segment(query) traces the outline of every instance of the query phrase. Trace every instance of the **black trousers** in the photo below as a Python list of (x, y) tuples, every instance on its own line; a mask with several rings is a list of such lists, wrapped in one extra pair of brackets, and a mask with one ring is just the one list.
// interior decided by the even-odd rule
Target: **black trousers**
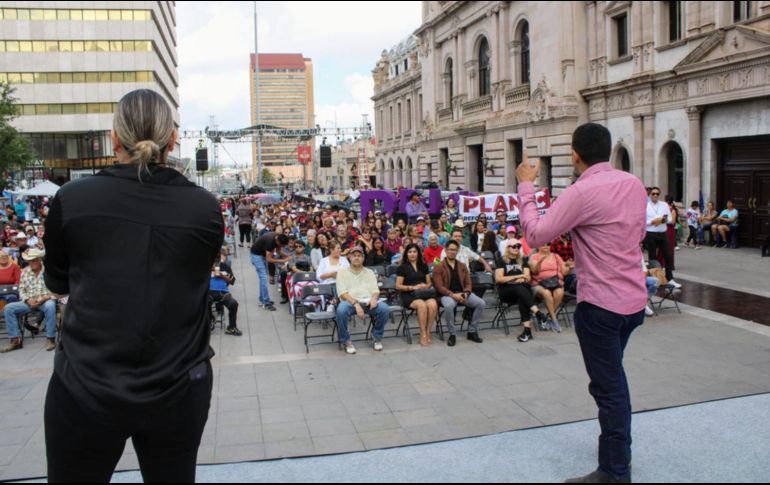
[(229, 292), (211, 291), (210, 296), (212, 301), (223, 305), (228, 309), (229, 322), (228, 326), (232, 328), (237, 327), (237, 314), (239, 305), (238, 303)]
[(127, 438), (132, 439), (145, 483), (195, 482), (197, 453), (208, 416), (213, 383), (210, 363), (204, 362), (206, 372), (190, 378), (189, 390), (174, 401), (158, 407), (154, 410), (137, 412), (130, 415), (101, 416), (82, 408), (55, 373), (50, 381), (45, 405), (45, 425), (48, 478), (50, 483), (82, 482), (87, 483), (108, 483), (123, 453)]
[(644, 323), (644, 311), (631, 315), (619, 315), (588, 303), (578, 303), (574, 316), (576, 332), (584, 359), (585, 366), (590, 379), (589, 392), (595, 400), (599, 410), (598, 418), (601, 430), (598, 455), (600, 471), (616, 480), (631, 479), (631, 451), (632, 439), (631, 434), (632, 410), (629, 387), (623, 364), (624, 353), (631, 335), (636, 328)]
[(648, 252), (649, 261), (653, 261), (657, 260), (658, 248), (662, 250), (664, 256), (666, 276), (667, 280), (670, 281), (674, 279), (672, 270), (673, 264), (673, 257), (666, 232), (660, 233), (647, 232), (645, 240), (645, 246)]
[(244, 242), (251, 243), (251, 236), (252, 228), (251, 224), (239, 224), (240, 238), (240, 243), (243, 244)]
[(766, 240), (762, 247), (762, 256), (770, 256), (770, 223), (768, 226), (768, 235)]
[(499, 287), (499, 294), (502, 302), (510, 305), (518, 303), (519, 309), (521, 316), (522, 322), (526, 322), (531, 320), (531, 309), (535, 304), (534, 297), (531, 290), (528, 286), (521, 284), (517, 284), (513, 285), (503, 285)]

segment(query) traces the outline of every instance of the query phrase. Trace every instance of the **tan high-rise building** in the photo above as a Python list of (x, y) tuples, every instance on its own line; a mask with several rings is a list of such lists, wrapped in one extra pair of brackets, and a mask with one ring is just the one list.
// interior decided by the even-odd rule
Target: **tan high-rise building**
[[(313, 69), (312, 60), (300, 54), (259, 54), (259, 80), (260, 112), (259, 123), (257, 119), (255, 65), (255, 55), (251, 53), (250, 76), (251, 106), (252, 125), (262, 124), (287, 129), (298, 129), (313, 128), (314, 122)], [(314, 144), (312, 140), (287, 139), (282, 141), (276, 140), (264, 140), (262, 146), (262, 167), (270, 170), (280, 183), (301, 183), (312, 178), (312, 165), (302, 166), (298, 161), (298, 144)], [(254, 180), (258, 180), (258, 164), (257, 145), (256, 140), (253, 145), (253, 167)]]

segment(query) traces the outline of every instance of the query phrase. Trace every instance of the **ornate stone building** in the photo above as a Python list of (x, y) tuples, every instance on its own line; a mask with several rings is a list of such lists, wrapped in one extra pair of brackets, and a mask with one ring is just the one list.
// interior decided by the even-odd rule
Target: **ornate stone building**
[[(571, 135), (576, 126), (591, 120), (608, 126), (613, 136), (612, 163), (639, 176), (647, 186), (657, 185), (686, 205), (702, 196), (722, 207), (731, 197), (741, 213), (740, 233), (743, 243), (754, 245), (767, 234), (770, 178), (770, 1), (591, 1), (571, 2), (427, 1), (423, 3), (423, 23), (415, 32), (421, 77), (408, 81), (422, 101), (411, 125), (420, 142), (409, 146), (410, 153), (417, 153), (420, 181), (441, 181), (447, 187), (492, 192), (515, 191), (515, 171), (524, 154), (542, 159), (543, 167), (541, 185), (551, 187), (557, 196), (571, 178)], [(390, 159), (395, 154), (388, 130), (389, 96), (394, 96), (393, 81), (382, 80), (389, 59), (383, 57), (375, 70), (375, 107), (386, 115), (375, 119), (375, 125), (387, 135), (378, 137), (377, 171), (386, 186), (398, 181), (399, 169), (391, 170)]]
[(420, 114), (423, 110), (422, 101), (421, 67), (419, 63), (417, 37), (410, 36), (389, 51), (383, 51), (380, 59), (373, 72), (375, 87), (375, 130), (377, 142), (376, 158), (377, 162), (377, 183), (387, 187), (405, 186), (410, 187), (419, 183), (419, 170), (420, 164), (419, 149), (423, 128)]
[(768, 235), (768, 204), (770, 200), (770, 22), (770, 1), (724, 1), (680, 2), (656, 1), (652, 2), (586, 2), (588, 65), (588, 87), (580, 92), (589, 107), (589, 120), (605, 124), (612, 131), (614, 145), (612, 160), (616, 167), (632, 171), (648, 185), (655, 185), (687, 206), (702, 194), (706, 201), (713, 200), (721, 211), (729, 198), (733, 199), (740, 214), (740, 233), (742, 244), (756, 245)]

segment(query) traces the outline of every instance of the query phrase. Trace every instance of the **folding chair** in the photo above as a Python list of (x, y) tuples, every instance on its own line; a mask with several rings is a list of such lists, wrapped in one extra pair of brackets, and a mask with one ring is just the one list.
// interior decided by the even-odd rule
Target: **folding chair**
[[(305, 311), (303, 315), (305, 331), (304, 332), (304, 341), (306, 348), (306, 352), (309, 353), (309, 346), (322, 344), (323, 342), (310, 343), (308, 338), (331, 338), (332, 344), (337, 334), (336, 312), (326, 311), (326, 306), (333, 297), (335, 293), (332, 285), (316, 285), (314, 286), (307, 286), (302, 289), (301, 298), (301, 304), (305, 304), (304, 303), (308, 297), (320, 298), (325, 301), (322, 311), (315, 311), (311, 312)], [(309, 328), (312, 323), (320, 323), (327, 329), (330, 322), (332, 325), (332, 332), (330, 335), (326, 334), (309, 336), (308, 333)]]
[[(318, 283), (317, 276), (315, 272), (299, 272), (292, 275), (292, 289), (294, 290), (299, 283)], [(293, 290), (294, 298), (292, 304), (292, 309), (294, 325), (294, 329), (296, 332), (299, 318), (299, 313), (300, 309), (304, 313), (306, 307), (302, 299), (297, 299), (297, 295)]]
[[(386, 279), (381, 286), (381, 290), (386, 293), (386, 302), (390, 309), (391, 322), (395, 323), (395, 316), (399, 316), (398, 324), (393, 337), (397, 336), (401, 333), (401, 329), (404, 328), (404, 333), (408, 344), (412, 345), (412, 337), (411, 330), (409, 326), (409, 318), (416, 313), (413, 309), (402, 307), (399, 293), (396, 289), (396, 275), (394, 274)], [(370, 321), (370, 332), (373, 327), (373, 321)]]
[[(662, 290), (663, 295), (656, 303), (651, 296), (649, 300), (654, 311), (656, 315), (664, 309), (670, 309), (675, 308), (681, 315), (681, 310), (678, 303), (677, 295), (678, 289), (669, 283), (659, 286), (657, 296), (659, 296)], [(652, 260), (649, 263), (649, 269), (661, 268), (660, 262), (656, 260)], [(666, 300), (673, 302), (673, 305), (662, 306)], [(658, 310), (655, 312), (655, 306), (658, 305)]]
[(209, 296), (210, 327), (210, 331), (213, 332), (218, 325), (222, 330), (224, 327), (225, 315), (224, 306), (222, 302), (213, 300), (213, 299), (210, 293)]
[(572, 319), (571, 315), (574, 315), (574, 310), (570, 311), (568, 307), (572, 303), (577, 301), (577, 295), (569, 292), (565, 290), (563, 299), (560, 305), (556, 310), (556, 315), (560, 320), (563, 316), (565, 324), (567, 328), (572, 328)]
[[(491, 309), (498, 310), (498, 305), (500, 301), (496, 291), (496, 287), (493, 274), (485, 272), (471, 273), (472, 288), (474, 294), (483, 290), (484, 297), (482, 298), (487, 304), (487, 309)], [(492, 324), (493, 329), (498, 322), (497, 315), (490, 321), (483, 321), (479, 324)], [(506, 336), (510, 334), (509, 328), (506, 320), (502, 321)], [(464, 309), (461, 329), (466, 322), (471, 323), (467, 317), (465, 309)], [(491, 301), (487, 298), (490, 291), (495, 294), (495, 300)]]

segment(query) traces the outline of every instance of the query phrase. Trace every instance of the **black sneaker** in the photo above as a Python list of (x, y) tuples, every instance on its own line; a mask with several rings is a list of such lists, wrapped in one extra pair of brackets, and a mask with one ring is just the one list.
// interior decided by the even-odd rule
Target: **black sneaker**
[(531, 334), (531, 329), (527, 328), (525, 328), (518, 338), (519, 343), (520, 342), (527, 342), (533, 339), (532, 332)]
[(288, 304), (289, 300), (287, 299), (282, 299), (280, 302), (280, 304)]
[(265, 310), (271, 311), (273, 312), (277, 311), (276, 306), (275, 308), (274, 304), (269, 305), (265, 306)]
[(467, 335), (468, 340), (478, 343), (483, 343), (483, 338), (479, 337), (478, 333), (473, 332), (469, 332)]
[(544, 312), (538, 312), (536, 315), (537, 323), (541, 331), (546, 331), (549, 329), (548, 320), (543, 313)]
[(242, 332), (236, 327), (228, 327), (225, 331), (226, 334), (236, 336), (242, 336)]
[(456, 337), (455, 335), (451, 335), (448, 340), (448, 346), (450, 347), (454, 347), (456, 344)]

